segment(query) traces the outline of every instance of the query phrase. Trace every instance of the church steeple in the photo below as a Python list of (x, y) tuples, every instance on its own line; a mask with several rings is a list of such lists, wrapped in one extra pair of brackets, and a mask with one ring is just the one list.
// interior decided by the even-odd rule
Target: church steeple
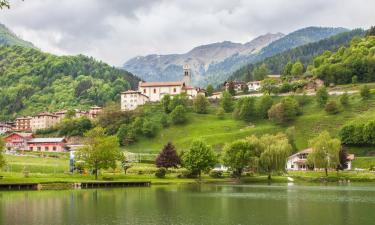
[(183, 74), (184, 72), (183, 78), (183, 82), (184, 82), (186, 86), (190, 86), (191, 78), (191, 71), (188, 64), (185, 64), (183, 67)]

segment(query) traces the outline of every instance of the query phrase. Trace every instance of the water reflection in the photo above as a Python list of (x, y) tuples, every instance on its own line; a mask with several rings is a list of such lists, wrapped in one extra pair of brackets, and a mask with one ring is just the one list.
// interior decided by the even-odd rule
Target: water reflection
[(375, 216), (372, 212), (375, 207), (375, 187), (371, 185), (356, 185), (352, 184), (344, 186), (320, 185), (311, 185), (307, 186), (297, 185), (194, 185), (158, 186), (148, 188), (105, 189), (91, 190), (49, 191), (0, 192), (0, 224), (29, 224), (33, 225), (50, 224), (123, 224), (141, 225), (154, 224), (213, 224), (217, 225), (240, 224), (292, 224), (308, 224), (357, 225), (374, 224)]

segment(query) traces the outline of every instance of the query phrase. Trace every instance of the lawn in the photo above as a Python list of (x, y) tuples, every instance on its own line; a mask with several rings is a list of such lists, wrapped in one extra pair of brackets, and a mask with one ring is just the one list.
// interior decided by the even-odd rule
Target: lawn
[[(361, 100), (358, 93), (350, 96), (350, 105), (346, 107), (340, 106), (340, 113), (333, 115), (328, 115), (323, 108), (318, 107), (315, 101), (315, 97), (308, 97), (310, 102), (303, 107), (303, 114), (297, 117), (295, 121), (283, 126), (274, 124), (267, 120), (258, 120), (247, 123), (233, 119), (230, 113), (225, 115), (225, 119), (218, 119), (215, 114), (215, 108), (211, 109), (209, 114), (198, 114), (191, 112), (188, 113), (188, 122), (184, 125), (172, 126), (160, 130), (155, 138), (141, 138), (134, 144), (126, 148), (127, 151), (139, 153), (158, 153), (169, 140), (174, 143), (179, 151), (188, 149), (193, 140), (199, 138), (204, 140), (216, 150), (220, 151), (226, 143), (249, 136), (254, 134), (275, 133), (283, 131), (289, 126), (294, 126), (296, 129), (296, 144), (298, 149), (301, 150), (308, 147), (308, 141), (320, 132), (327, 129), (333, 136), (337, 137), (341, 126), (350, 121), (357, 120), (362, 120), (375, 119), (375, 97), (366, 101)], [(366, 156), (375, 154), (375, 148), (360, 148), (350, 147), (349, 152), (361, 156)], [(331, 96), (330, 99), (338, 101), (339, 96)], [(275, 101), (279, 101), (280, 97), (275, 97)]]

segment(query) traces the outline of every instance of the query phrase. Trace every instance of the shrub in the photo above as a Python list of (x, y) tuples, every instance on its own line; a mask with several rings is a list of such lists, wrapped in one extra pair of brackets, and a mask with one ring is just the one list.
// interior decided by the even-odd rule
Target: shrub
[(155, 173), (155, 176), (158, 178), (165, 178), (167, 171), (167, 169), (163, 167), (160, 168), (159, 167)]
[(185, 108), (181, 105), (178, 105), (170, 114), (170, 118), (173, 124), (181, 124), (185, 123), (187, 119), (186, 116), (186, 112)]
[(363, 85), (365, 86), (362, 86), (360, 90), (360, 94), (362, 98), (362, 99), (366, 100), (364, 99), (369, 99), (370, 97), (370, 93), (371, 95), (369, 87), (367, 85)]
[(216, 113), (217, 118), (220, 119), (224, 119), (225, 115), (225, 112), (223, 108), (219, 108)]
[(210, 171), (209, 176), (213, 178), (222, 178), (223, 176), (223, 172), (221, 171)]
[(200, 94), (199, 94), (193, 99), (194, 110), (196, 113), (203, 114), (207, 113), (208, 109), (209, 103), (207, 99), (204, 95)]
[(156, 135), (157, 131), (157, 125), (153, 122), (149, 120), (144, 120), (142, 128), (142, 133), (147, 137), (154, 137)]
[(283, 98), (281, 102), (273, 105), (269, 111), (268, 112), (268, 116), (271, 121), (278, 123), (283, 123), (288, 122), (294, 120), (297, 115), (301, 113), (300, 111), (298, 102), (293, 98), (291, 97), (285, 97), (287, 98)]
[(306, 105), (309, 101), (309, 99), (307, 95), (305, 94), (307, 93), (303, 93), (303, 95), (297, 96), (296, 95), (296, 100), (297, 100), (300, 106), (302, 106)]
[(316, 98), (317, 102), (321, 107), (325, 106), (328, 100), (328, 93), (325, 87), (321, 87), (320, 90), (319, 88), (316, 94)]
[(169, 122), (168, 117), (166, 114), (163, 114), (160, 119), (160, 123), (164, 128), (169, 126)]
[(237, 102), (235, 110), (233, 114), (233, 115), (235, 118), (247, 121), (249, 121), (254, 118), (255, 118), (256, 114), (254, 103), (255, 103), (254, 98), (250, 97), (243, 97), (245, 98), (240, 98)]
[(345, 106), (349, 105), (349, 97), (347, 92), (343, 93), (340, 97), (340, 101), (341, 105)]
[(176, 177), (181, 178), (196, 178), (198, 177), (198, 173), (196, 172), (188, 171), (184, 171)]
[(342, 143), (350, 145), (375, 145), (375, 121), (369, 121), (365, 123), (361, 122), (352, 122), (347, 124), (342, 127), (339, 133)]
[(268, 95), (265, 95), (258, 99), (258, 101), (256, 103), (256, 111), (258, 115), (259, 118), (267, 118), (268, 112), (268, 111), (272, 106), (273, 102), (272, 98)]
[(339, 111), (337, 105), (335, 101), (330, 101), (326, 104), (325, 109), (325, 111), (329, 114), (337, 114)]
[(233, 110), (233, 101), (232, 96), (228, 91), (224, 91), (222, 94), (222, 98), (220, 102), (221, 106), (224, 110), (226, 112), (232, 112)]

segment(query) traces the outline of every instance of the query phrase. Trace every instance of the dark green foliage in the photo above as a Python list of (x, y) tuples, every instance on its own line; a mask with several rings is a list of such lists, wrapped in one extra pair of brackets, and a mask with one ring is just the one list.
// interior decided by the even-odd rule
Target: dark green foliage
[(341, 138), (342, 143), (350, 145), (375, 145), (375, 121), (373, 120), (374, 121), (360, 122), (352, 122), (343, 126), (341, 129), (339, 134)]
[(207, 93), (208, 96), (212, 96), (212, 95), (214, 91), (213, 85), (209, 84), (206, 89)]
[(339, 111), (336, 101), (332, 101), (334, 100), (330, 101), (327, 103), (325, 107), (325, 111), (329, 114), (335, 114), (339, 113)]
[(251, 97), (244, 97), (239, 99), (238, 99), (233, 115), (235, 118), (243, 120), (248, 122), (255, 118), (256, 118), (255, 102), (255, 98)]
[(170, 118), (172, 123), (175, 124), (182, 124), (186, 122), (187, 120), (186, 114), (186, 110), (182, 105), (178, 105), (170, 114)]
[(349, 104), (349, 96), (347, 92), (344, 92), (340, 97), (340, 99), (339, 99), (342, 106), (348, 106)]
[(278, 123), (285, 123), (294, 120), (298, 114), (299, 115), (301, 113), (298, 102), (292, 97), (286, 97), (282, 99), (280, 103), (274, 104), (268, 112), (268, 116), (270, 120), (275, 122)]
[(366, 36), (375, 36), (375, 26), (371, 26), (371, 27), (368, 31), (367, 29)]
[(321, 87), (321, 89), (320, 87), (316, 93), (316, 100), (318, 104), (318, 105), (322, 107), (326, 105), (327, 102), (329, 97), (327, 89), (325, 87)]
[(155, 173), (155, 176), (158, 178), (165, 178), (167, 171), (167, 169), (162, 167), (160, 169), (159, 167)]
[(233, 98), (231, 94), (229, 92), (225, 91), (222, 93), (222, 97), (220, 101), (221, 106), (224, 110), (226, 112), (232, 112), (233, 110)]
[(146, 119), (143, 121), (142, 128), (142, 134), (147, 137), (154, 137), (156, 135), (157, 131), (158, 128), (156, 123), (150, 120)]
[(233, 81), (229, 81), (228, 84), (228, 86), (227, 91), (233, 96), (235, 96), (236, 95), (235, 86)]
[[(251, 75), (254, 68), (259, 66), (266, 63), (268, 69), (270, 73), (275, 74), (291, 75), (292, 62), (300, 60), (305, 67), (313, 62), (313, 58), (321, 54), (326, 50), (333, 51), (337, 51), (340, 47), (349, 45), (351, 39), (356, 36), (363, 36), (365, 32), (360, 29), (356, 29), (351, 31), (337, 34), (335, 35), (319, 41), (310, 43), (294, 48), (285, 51), (275, 55), (267, 58), (255, 64), (249, 64), (242, 67), (233, 73), (229, 79), (234, 80), (254, 80), (253, 76), (248, 76)], [(286, 65), (289, 63), (288, 67)]]
[(168, 114), (169, 113), (171, 112), (170, 107), (171, 102), (171, 98), (170, 95), (166, 94), (168, 95), (164, 95), (163, 98), (162, 98), (160, 103), (163, 108), (164, 112)]
[(17, 113), (30, 115), (38, 112), (47, 111), (55, 111), (67, 108), (79, 108), (87, 111), (89, 106), (96, 105), (102, 106), (109, 101), (118, 101), (120, 92), (135, 87), (139, 79), (126, 71), (115, 68), (94, 59), (82, 55), (76, 56), (57, 56), (45, 53), (35, 49), (27, 48), (16, 46), (0, 46), (0, 69), (1, 73), (0, 80), (0, 114), (4, 119), (9, 118)]
[(256, 111), (258, 115), (259, 118), (267, 118), (268, 114), (268, 110), (272, 107), (273, 103), (273, 101), (271, 97), (267, 95), (263, 95), (262, 97), (258, 98), (257, 102), (256, 103)]
[(362, 98), (363, 99), (365, 100), (370, 98), (370, 94), (371, 95), (369, 87), (367, 85), (363, 85), (360, 90), (360, 94)]
[(223, 176), (223, 172), (221, 171), (210, 171), (209, 176), (213, 178), (222, 178)]
[(188, 98), (186, 94), (177, 94), (179, 95), (175, 95), (171, 100), (169, 106), (169, 111), (171, 112), (178, 106), (183, 106), (181, 107), (186, 108), (188, 104)]
[(160, 123), (164, 128), (169, 126), (169, 122), (168, 117), (166, 114), (162, 114), (161, 118), (160, 119)]
[(298, 61), (294, 63), (291, 70), (291, 75), (293, 76), (297, 76), (302, 75), (304, 71), (304, 67), (302, 63), (299, 61)]
[(93, 126), (90, 119), (89, 119), (85, 117), (80, 117), (82, 118), (75, 118), (63, 120), (58, 126), (59, 134), (61, 136), (83, 136), (84, 133), (92, 128), (93, 128)]
[(194, 99), (193, 101), (194, 111), (199, 114), (204, 114), (208, 112), (208, 109), (209, 103), (207, 99), (204, 95), (200, 94), (198, 94)]

